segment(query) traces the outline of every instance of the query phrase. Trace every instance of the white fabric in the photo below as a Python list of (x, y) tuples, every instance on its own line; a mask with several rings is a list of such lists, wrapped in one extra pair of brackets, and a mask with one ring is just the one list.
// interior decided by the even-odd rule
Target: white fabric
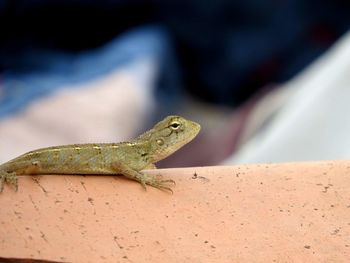
[(285, 162), (336, 159), (350, 159), (350, 33), (348, 33), (324, 55), (298, 76), (286, 84), (284, 89), (288, 96), (281, 96), (282, 100), (270, 121), (261, 129), (232, 156), (225, 160), (223, 164), (240, 163)]
[(138, 133), (148, 115), (152, 112), (154, 103), (153, 90), (158, 64), (154, 59), (145, 57), (137, 60), (95, 80), (83, 84), (79, 87), (72, 88), (68, 86), (46, 97), (36, 100), (23, 111), (0, 121), (0, 163), (4, 162), (28, 151), (43, 147), (74, 143), (103, 142), (116, 142), (128, 139)]

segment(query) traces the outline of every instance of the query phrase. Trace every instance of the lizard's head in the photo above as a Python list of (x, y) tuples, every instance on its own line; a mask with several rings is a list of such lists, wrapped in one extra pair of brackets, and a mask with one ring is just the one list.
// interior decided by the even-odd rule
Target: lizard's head
[(177, 150), (190, 141), (198, 134), (200, 130), (200, 126), (198, 123), (191, 121), (179, 116), (169, 116), (164, 119), (155, 125), (149, 132), (149, 142), (151, 142), (154, 153), (155, 162), (159, 161), (165, 158)]

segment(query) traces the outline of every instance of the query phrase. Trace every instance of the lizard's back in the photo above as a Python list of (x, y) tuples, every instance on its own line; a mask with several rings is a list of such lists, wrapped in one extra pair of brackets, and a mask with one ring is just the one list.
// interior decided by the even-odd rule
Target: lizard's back
[(73, 174), (112, 174), (114, 173), (110, 166), (111, 160), (121, 158), (120, 153), (121, 153), (120, 148), (124, 148), (122, 144), (110, 143), (112, 144), (80, 144), (57, 146), (44, 148), (28, 152), (0, 166), (0, 169), (5, 170), (8, 172), (15, 172), (18, 174), (43, 174), (47, 173), (52, 174)]

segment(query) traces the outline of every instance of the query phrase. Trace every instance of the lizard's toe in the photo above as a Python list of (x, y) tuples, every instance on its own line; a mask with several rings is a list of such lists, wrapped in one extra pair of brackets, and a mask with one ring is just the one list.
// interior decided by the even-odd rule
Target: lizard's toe
[(161, 186), (157, 188), (164, 191), (167, 191), (171, 193), (172, 194), (173, 194), (173, 190), (169, 187)]
[(5, 183), (7, 183), (14, 186), (14, 187), (17, 192), (18, 188), (18, 180), (15, 172), (9, 172), (3, 171), (5, 172), (0, 171), (0, 194), (3, 191)]
[(175, 181), (171, 179), (166, 179), (168, 180), (162, 180), (161, 183), (170, 183), (174, 185), (176, 185), (176, 182)]
[(3, 190), (5, 181), (5, 175), (4, 174), (0, 174), (0, 194)]
[(6, 182), (14, 187), (17, 192), (18, 190), (18, 179), (15, 172), (11, 172), (13, 173), (7, 173), (7, 175), (5, 177)]
[(147, 190), (147, 186), (146, 188), (147, 183), (146, 180), (140, 179), (142, 180), (139, 180), (140, 183), (144, 189), (145, 190)]
[(148, 177), (147, 184), (158, 189), (171, 192), (172, 194), (173, 192), (174, 191), (170, 187), (175, 185), (175, 181), (170, 179), (163, 180), (161, 175), (158, 175), (153, 177)]

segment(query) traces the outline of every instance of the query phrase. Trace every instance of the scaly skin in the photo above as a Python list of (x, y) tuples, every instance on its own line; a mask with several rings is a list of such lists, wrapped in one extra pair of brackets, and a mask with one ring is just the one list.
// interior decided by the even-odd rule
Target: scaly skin
[(152, 176), (142, 173), (141, 170), (146, 168), (149, 169), (155, 168), (155, 163), (165, 158), (189, 142), (197, 135), (200, 130), (200, 124), (185, 119), (179, 116), (169, 116), (158, 123), (150, 130), (129, 142), (98, 144), (79, 144), (49, 147), (36, 150), (26, 153), (1, 165), (0, 166), (0, 192), (2, 192), (5, 183), (13, 185), (17, 192), (18, 186), (17, 175), (52, 174), (59, 174), (112, 175), (121, 174), (129, 178), (140, 182), (144, 188), (148, 185), (165, 190), (172, 191), (169, 185), (176, 183), (172, 180), (162, 180), (160, 176)]

